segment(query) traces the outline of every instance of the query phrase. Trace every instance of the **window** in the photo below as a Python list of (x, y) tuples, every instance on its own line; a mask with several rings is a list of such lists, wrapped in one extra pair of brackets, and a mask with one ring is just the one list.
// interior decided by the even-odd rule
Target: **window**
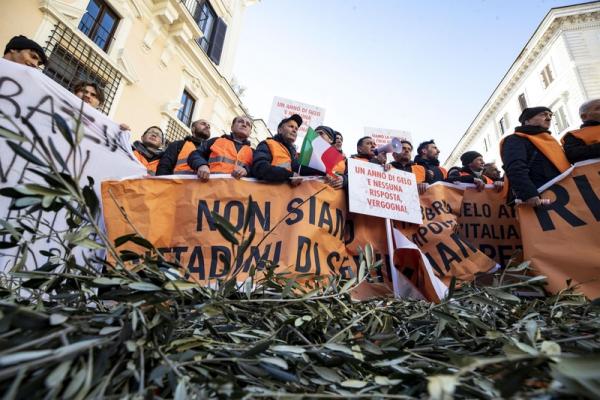
[(184, 5), (193, 17), (202, 32), (203, 36), (198, 39), (197, 43), (215, 64), (219, 64), (223, 48), (227, 27), (224, 21), (216, 14), (209, 1), (205, 0), (182, 0)]
[(554, 78), (549, 64), (547, 64), (543, 69), (541, 73), (542, 83), (543, 81), (544, 88), (546, 88), (553, 82)]
[(527, 101), (524, 93), (521, 93), (518, 97), (519, 107), (520, 105), (520, 110), (523, 111), (526, 107), (527, 109)]
[(181, 102), (182, 106), (178, 112), (178, 119), (184, 123), (188, 128), (191, 124), (195, 104), (195, 100), (185, 89), (182, 95)]
[(93, 81), (103, 88), (105, 98), (104, 103), (100, 106), (100, 110), (108, 114), (116, 92), (121, 80), (122, 75), (114, 68), (94, 49), (89, 46), (64, 24), (60, 23), (55, 26), (47, 43), (46, 52), (49, 56), (47, 64), (44, 69), (44, 73), (71, 92), (74, 85), (79, 80)]
[(559, 133), (568, 128), (569, 124), (567, 118), (566, 119), (566, 114), (563, 106), (559, 106), (553, 114), (555, 126), (556, 126), (556, 132)]
[(508, 125), (507, 116), (505, 115), (500, 119), (498, 123), (501, 134), (502, 135), (504, 135), (508, 129)]
[(211, 5), (206, 1), (196, 9), (197, 13), (194, 17), (199, 27), (203, 33), (203, 37), (199, 38), (198, 43), (203, 50), (208, 53), (210, 45), (214, 32), (215, 23), (217, 16)]
[(101, 48), (105, 51), (107, 51), (115, 32), (119, 19), (116, 13), (108, 7), (104, 0), (90, 0), (86, 11), (79, 24), (78, 29), (82, 31), (85, 35), (89, 37)]

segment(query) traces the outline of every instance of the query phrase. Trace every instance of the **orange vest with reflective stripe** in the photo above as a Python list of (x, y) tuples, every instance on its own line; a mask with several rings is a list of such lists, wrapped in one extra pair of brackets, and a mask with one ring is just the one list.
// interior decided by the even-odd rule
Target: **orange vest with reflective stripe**
[(483, 180), (485, 184), (493, 184), (493, 181), (488, 177), (484, 175), (482, 175), (479, 178), (466, 172), (462, 171), (458, 173), (461, 176), (472, 176), (475, 178), (477, 178)]
[(210, 149), (211, 150), (208, 161), (211, 174), (212, 173), (217, 173), (229, 174), (234, 171), (236, 165), (239, 165), (249, 169), (252, 164), (253, 152), (252, 148), (248, 145), (243, 145), (239, 152), (236, 150), (235, 143), (229, 139), (222, 137), (215, 140)]
[(142, 163), (147, 170), (148, 175), (155, 175), (160, 159), (152, 160), (154, 161), (149, 161), (137, 150), (133, 150), (133, 153), (136, 158)]
[(291, 164), (292, 161), (291, 156), (287, 148), (283, 144), (276, 140), (270, 138), (265, 140), (268, 147), (272, 157), (271, 165), (277, 167), (283, 168), (290, 172), (292, 171)]
[[(513, 134), (527, 139), (562, 173), (572, 166), (566, 157), (563, 149), (557, 141), (548, 133), (544, 132), (534, 135), (529, 135), (519, 132), (514, 132)], [(505, 138), (501, 140), (499, 145), (501, 158), (503, 154), (503, 145)]]
[(177, 161), (174, 170), (174, 174), (190, 174), (195, 175), (195, 173), (188, 165), (187, 160), (189, 156), (192, 152), (196, 150), (196, 145), (192, 142), (186, 140), (181, 150), (178, 155)]
[(565, 144), (564, 143), (564, 138), (569, 134), (585, 142), (586, 146), (600, 142), (600, 125), (595, 126), (590, 126), (579, 129), (568, 133), (561, 139), (561, 143)]

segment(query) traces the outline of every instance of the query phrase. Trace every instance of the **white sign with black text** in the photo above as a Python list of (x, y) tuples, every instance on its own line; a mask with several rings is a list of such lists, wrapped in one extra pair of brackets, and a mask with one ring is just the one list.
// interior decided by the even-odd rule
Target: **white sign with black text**
[(377, 164), (349, 158), (348, 162), (349, 194), (349, 206), (351, 212), (412, 223), (421, 224), (422, 218), (416, 180), (414, 174), (396, 169), (392, 169), (386, 172), (382, 166)]

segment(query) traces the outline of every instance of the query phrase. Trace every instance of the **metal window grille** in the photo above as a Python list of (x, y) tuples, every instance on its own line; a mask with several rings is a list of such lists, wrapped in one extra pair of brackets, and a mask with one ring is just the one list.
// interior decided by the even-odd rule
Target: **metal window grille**
[(64, 24), (58, 23), (53, 30), (51, 35), (47, 42), (45, 50), (49, 57), (48, 63), (43, 72), (71, 92), (78, 81), (94, 81), (104, 90), (104, 103), (98, 108), (108, 115), (118, 87), (122, 78), (121, 73), (113, 67), (95, 50)]
[(175, 120), (173, 118), (169, 118), (167, 126), (167, 129), (165, 137), (166, 144), (171, 143), (175, 141), (184, 139), (186, 136), (191, 135), (191, 131), (185, 128), (179, 123)]

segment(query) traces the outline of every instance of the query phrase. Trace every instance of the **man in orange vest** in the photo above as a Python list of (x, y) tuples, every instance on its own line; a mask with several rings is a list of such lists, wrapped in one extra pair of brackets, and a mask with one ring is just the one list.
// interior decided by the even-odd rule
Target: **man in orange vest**
[(424, 167), (426, 171), (426, 182), (430, 184), (447, 179), (447, 170), (439, 166), (440, 163), (438, 159), (440, 151), (434, 141), (435, 140), (431, 140), (420, 143), (417, 149), (417, 154), (414, 160), (415, 163)]
[(518, 120), (522, 125), (515, 128), (514, 134), (509, 135), (500, 142), (500, 152), (509, 187), (509, 201), (513, 198), (519, 199), (531, 206), (535, 207), (543, 204), (538, 193), (538, 188), (568, 169), (570, 165), (561, 146), (551, 135), (549, 131), (553, 112), (547, 107), (535, 107), (524, 109)]
[(203, 143), (210, 138), (211, 133), (210, 128), (210, 123), (203, 118), (193, 122), (191, 126), (192, 135), (186, 137), (182, 140), (175, 141), (167, 147), (161, 159), (157, 168), (157, 175), (186, 174), (197, 174), (188, 165), (187, 160), (189, 155), (199, 147)]
[(586, 102), (580, 106), (579, 112), (583, 123), (579, 130), (568, 132), (561, 140), (564, 150), (569, 161), (572, 163), (589, 159), (600, 158), (600, 99), (595, 99)]
[(391, 165), (386, 163), (386, 153), (377, 154), (375, 141), (369, 136), (366, 136), (359, 139), (357, 143), (357, 154), (351, 155), (351, 158), (369, 162), (377, 164), (382, 165), (386, 171), (390, 169)]
[(501, 172), (493, 161), (492, 163), (488, 163), (484, 164), (483, 173), (486, 176), (495, 182), (498, 181), (502, 181), (503, 179), (501, 175)]
[(146, 168), (149, 175), (155, 175), (161, 157), (163, 153), (161, 149), (163, 145), (164, 135), (161, 129), (157, 126), (150, 126), (143, 134), (140, 141), (135, 141), (132, 146), (133, 154)]
[(252, 121), (246, 116), (238, 116), (233, 119), (231, 127), (231, 133), (217, 138), (210, 139), (204, 142), (194, 151), (189, 156), (187, 162), (192, 171), (195, 171), (199, 179), (203, 182), (207, 182), (210, 178), (210, 174), (229, 174), (235, 178), (239, 179), (250, 175), (250, 169), (252, 165), (253, 152), (248, 139), (252, 129)]
[(462, 168), (449, 172), (447, 180), (449, 182), (458, 182), (475, 184), (478, 191), (484, 190), (486, 184), (494, 184), (496, 190), (500, 191), (503, 185), (502, 182), (495, 182), (483, 174), (483, 171), (485, 163), (481, 154), (476, 151), (467, 151), (461, 155)]
[(394, 161), (390, 163), (392, 167), (397, 169), (415, 174), (418, 190), (420, 194), (424, 193), (427, 188), (427, 184), (425, 181), (426, 172), (424, 167), (416, 164), (411, 160), (412, 148), (413, 150), (412, 144), (406, 140), (401, 140), (402, 149), (400, 153), (394, 152), (392, 154)]

